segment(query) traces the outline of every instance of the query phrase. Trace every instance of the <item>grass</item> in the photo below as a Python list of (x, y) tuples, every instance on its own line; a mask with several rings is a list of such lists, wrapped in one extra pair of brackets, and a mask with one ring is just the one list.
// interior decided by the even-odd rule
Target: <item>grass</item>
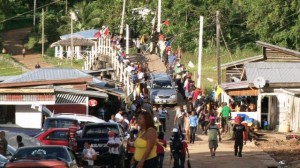
[[(217, 61), (216, 54), (215, 50), (209, 49), (205, 49), (203, 50), (202, 59), (202, 64), (201, 83), (201, 87), (205, 87), (206, 93), (211, 91), (211, 90), (217, 86), (217, 71), (215, 67), (217, 66)], [(221, 64), (227, 63), (246, 58), (255, 56), (261, 54), (261, 52), (254, 50), (236, 50), (234, 54), (231, 55), (230, 53), (223, 49), (222, 48), (220, 52), (221, 58)], [(183, 53), (182, 62), (189, 71), (193, 73), (192, 79), (196, 82), (197, 82), (198, 59), (198, 53)], [(194, 65), (193, 69), (187, 66), (189, 62), (190, 60)], [(226, 81), (225, 80), (225, 74), (226, 73), (222, 72), (222, 82)], [(209, 78), (213, 79), (213, 82), (210, 82), (206, 79)]]
[(54, 66), (55, 67), (72, 68), (82, 70), (82, 68), (84, 64), (84, 60), (71, 60), (55, 58), (55, 57), (44, 56), (43, 58), (43, 62), (44, 61)]
[[(0, 63), (0, 76), (10, 76), (19, 75), (23, 73), (21, 68), (16, 67), (12, 64), (9, 62), (5, 60), (1, 60)], [(0, 56), (4, 57), (6, 59), (11, 59), (11, 55), (7, 54), (0, 54)]]

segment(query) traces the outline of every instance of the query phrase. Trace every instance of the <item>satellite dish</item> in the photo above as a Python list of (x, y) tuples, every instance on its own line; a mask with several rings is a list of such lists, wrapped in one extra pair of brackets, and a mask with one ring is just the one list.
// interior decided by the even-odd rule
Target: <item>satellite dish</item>
[(255, 87), (258, 88), (259, 88), (259, 89), (264, 87), (266, 83), (265, 79), (262, 77), (258, 77), (254, 79), (254, 83), (253, 81)]

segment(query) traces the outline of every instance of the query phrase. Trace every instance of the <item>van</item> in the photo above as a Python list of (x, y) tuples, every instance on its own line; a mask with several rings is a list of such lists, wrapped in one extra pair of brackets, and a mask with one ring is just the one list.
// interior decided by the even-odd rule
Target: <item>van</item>
[(49, 129), (50, 128), (67, 128), (71, 127), (74, 123), (77, 123), (78, 125), (82, 123), (86, 124), (87, 123), (103, 123), (107, 122), (94, 116), (81, 114), (65, 113), (57, 113), (59, 114), (54, 114), (52, 117), (48, 117), (45, 121), (43, 125), (43, 131), (45, 131)]
[(170, 75), (166, 73), (151, 73), (147, 88), (149, 89), (150, 93), (150, 100), (152, 104), (167, 104), (176, 105), (177, 103), (177, 88), (175, 85), (175, 83)]

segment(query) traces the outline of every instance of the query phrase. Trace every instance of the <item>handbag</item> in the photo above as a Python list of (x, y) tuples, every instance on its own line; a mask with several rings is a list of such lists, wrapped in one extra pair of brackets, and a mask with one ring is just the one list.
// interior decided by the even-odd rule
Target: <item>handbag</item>
[(187, 167), (190, 168), (191, 168), (191, 164), (189, 158), (187, 161)]

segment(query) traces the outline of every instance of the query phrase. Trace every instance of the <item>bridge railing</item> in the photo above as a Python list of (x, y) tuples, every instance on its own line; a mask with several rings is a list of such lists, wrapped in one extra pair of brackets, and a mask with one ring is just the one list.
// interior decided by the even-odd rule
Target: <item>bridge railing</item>
[(88, 52), (90, 53), (85, 57), (84, 69), (87, 70), (91, 70), (92, 65), (97, 61), (97, 57), (99, 61), (100, 60), (104, 58), (101, 56), (105, 56), (108, 57), (112, 68), (114, 69), (113, 77), (119, 81), (120, 82), (124, 84), (125, 89), (126, 97), (131, 94), (134, 88), (134, 85), (131, 80), (131, 74), (127, 71), (126, 70), (126, 65), (121, 61), (119, 61), (119, 57), (117, 52), (117, 48), (113, 45), (112, 46), (112, 42), (110, 38), (99, 38), (97, 42), (97, 46), (95, 50), (95, 51)]

